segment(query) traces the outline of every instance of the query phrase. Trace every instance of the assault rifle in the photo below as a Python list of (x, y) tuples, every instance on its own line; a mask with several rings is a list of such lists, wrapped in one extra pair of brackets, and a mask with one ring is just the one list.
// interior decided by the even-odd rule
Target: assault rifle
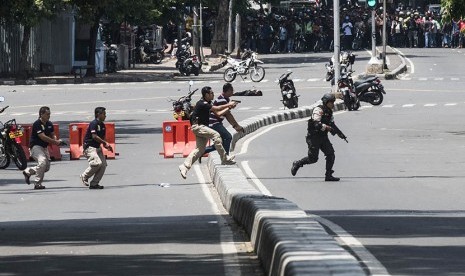
[(346, 141), (347, 144), (348, 142), (347, 137), (345, 135), (335, 124), (333, 121), (329, 126), (332, 128), (331, 134), (333, 135), (337, 135), (336, 134), (342, 139)]

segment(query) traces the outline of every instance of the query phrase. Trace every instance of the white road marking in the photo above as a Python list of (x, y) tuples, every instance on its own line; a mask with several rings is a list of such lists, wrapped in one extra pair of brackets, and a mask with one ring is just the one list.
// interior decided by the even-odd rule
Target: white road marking
[(273, 107), (260, 107), (259, 110), (268, 110), (272, 108)]
[(401, 78), (401, 80), (412, 80), (412, 78)]
[(268, 79), (265, 79), (260, 82), (265, 83), (269, 81)]
[[(231, 230), (229, 227), (223, 227), (220, 225), (227, 225), (227, 221), (222, 217), (222, 213), (219, 209), (216, 203), (206, 182), (202, 172), (198, 164), (195, 164), (193, 167), (196, 175), (201, 187), (203, 193), (205, 197), (210, 204), (210, 207), (213, 212), (218, 220), (218, 222), (220, 233), (220, 244), (223, 255), (226, 256), (234, 255), (234, 260), (238, 261), (237, 251)], [(242, 275), (240, 268), (230, 265), (231, 260), (228, 260), (229, 257), (223, 259), (224, 265), (225, 275), (230, 276), (238, 275)]]
[(259, 191), (265, 195), (269, 196), (273, 195), (271, 193), (261, 182), (255, 175), (248, 165), (248, 161), (242, 161), (241, 164), (245, 173), (256, 186)]
[(451, 78), (451, 81), (459, 81), (461, 79), (459, 78)]
[(428, 78), (422, 77), (418, 79), (421, 81), (426, 81), (427, 79)]
[(448, 103), (444, 104), (444, 106), (455, 106), (458, 104), (456, 103)]
[(388, 104), (386, 105), (382, 105), (382, 107), (389, 108), (395, 107), (394, 106), (394, 104)]
[(433, 107), (437, 105), (438, 104), (432, 103), (434, 104), (426, 104), (423, 106), (428, 107)]
[(250, 107), (242, 107), (238, 108), (238, 110), (249, 110), (252, 108)]
[(394, 50), (398, 52), (409, 62), (410, 66), (410, 74), (414, 74), (415, 72), (415, 67), (414, 63), (408, 58), (404, 56), (406, 55), (404, 53), (397, 49)]
[(436, 81), (440, 81), (445, 79), (442, 77), (438, 77), (433, 79)]
[(322, 78), (311, 78), (306, 81), (310, 82), (315, 82), (320, 80)]
[(415, 104), (405, 104), (401, 106), (404, 107), (409, 108), (415, 106)]

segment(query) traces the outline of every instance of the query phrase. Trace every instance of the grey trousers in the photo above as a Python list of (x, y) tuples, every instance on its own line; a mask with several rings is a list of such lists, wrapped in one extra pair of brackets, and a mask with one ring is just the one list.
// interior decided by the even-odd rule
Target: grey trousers
[(218, 132), (204, 125), (193, 124), (191, 128), (196, 137), (196, 148), (188, 155), (184, 161), (184, 166), (189, 170), (194, 162), (198, 160), (199, 157), (204, 154), (205, 150), (207, 144), (209, 139), (212, 139), (214, 146), (221, 158), (222, 162), (227, 161), (228, 157), (223, 147), (222, 142), (222, 138)]
[(93, 178), (90, 182), (90, 186), (98, 185), (104, 174), (107, 166), (106, 158), (104, 156), (101, 148), (88, 147), (84, 152), (84, 156), (88, 159), (89, 167), (83, 172), (82, 176), (87, 180), (93, 177)]
[(30, 150), (30, 154), (33, 159), (37, 162), (37, 165), (33, 167), (29, 167), (24, 170), (28, 175), (35, 176), (32, 182), (36, 185), (42, 184), (45, 172), (48, 172), (50, 168), (50, 157), (48, 149), (41, 146), (35, 145)]

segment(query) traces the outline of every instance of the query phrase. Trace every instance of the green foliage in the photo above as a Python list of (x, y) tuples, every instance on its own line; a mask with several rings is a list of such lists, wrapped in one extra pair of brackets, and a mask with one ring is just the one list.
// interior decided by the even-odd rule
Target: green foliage
[(443, 17), (443, 21), (447, 22), (454, 18), (457, 19), (464, 18), (465, 16), (465, 0), (442, 0), (441, 3)]
[(7, 1), (0, 6), (0, 17), (2, 22), (17, 23), (22, 25), (31, 27), (37, 25), (42, 19), (47, 18), (52, 18), (60, 9), (63, 5), (64, 2), (61, 0), (16, 0), (12, 1)]

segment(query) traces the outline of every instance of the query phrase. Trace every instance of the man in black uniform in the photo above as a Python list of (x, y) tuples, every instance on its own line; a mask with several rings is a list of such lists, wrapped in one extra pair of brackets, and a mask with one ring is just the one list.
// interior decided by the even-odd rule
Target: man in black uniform
[(48, 172), (50, 168), (50, 155), (48, 149), (49, 142), (58, 146), (63, 142), (55, 136), (53, 123), (49, 121), (51, 115), (50, 108), (46, 106), (44, 106), (39, 109), (39, 119), (34, 122), (32, 126), (32, 131), (29, 145), (31, 157), (37, 162), (37, 166), (26, 168), (23, 172), (24, 177), (27, 184), (31, 184), (30, 177), (35, 174), (34, 183), (34, 189), (46, 189), (42, 184), (45, 172)]
[[(107, 165), (106, 159), (102, 152), (101, 145), (109, 151), (113, 151), (111, 145), (105, 141), (106, 130), (104, 122), (106, 118), (106, 109), (103, 107), (97, 107), (94, 112), (95, 114), (95, 119), (88, 126), (84, 140), (84, 155), (88, 160), (89, 166), (80, 176), (82, 182), (85, 186), (89, 186), (89, 189), (103, 189), (105, 186), (98, 185), (105, 172)], [(93, 179), (89, 184), (89, 180), (93, 175)]]
[(212, 139), (214, 145), (221, 159), (223, 165), (234, 165), (233, 157), (228, 156), (222, 144), (222, 138), (218, 132), (209, 127), (209, 122), (210, 112), (214, 112), (219, 118), (237, 105), (237, 102), (232, 101), (223, 105), (216, 106), (212, 105), (212, 101), (214, 98), (214, 94), (211, 87), (206, 86), (202, 88), (202, 98), (197, 102), (193, 112), (190, 117), (191, 121), (191, 128), (196, 137), (196, 148), (188, 155), (184, 161), (184, 163), (179, 166), (179, 170), (184, 180), (188, 171), (192, 165), (205, 151), (206, 145), (209, 139)]
[(291, 174), (295, 176), (299, 168), (303, 166), (303, 165), (316, 163), (318, 159), (319, 151), (320, 150), (326, 155), (326, 168), (325, 181), (339, 181), (340, 179), (332, 175), (334, 171), (332, 170), (335, 159), (334, 149), (328, 137), (328, 131), (333, 135), (337, 134), (341, 139), (346, 139), (345, 135), (340, 131), (334, 123), (334, 118), (332, 109), (334, 109), (335, 95), (327, 93), (322, 98), (322, 104), (314, 108), (311, 118), (308, 121), (308, 132), (306, 137), (306, 141), (308, 145), (308, 156), (293, 162), (291, 170)]

